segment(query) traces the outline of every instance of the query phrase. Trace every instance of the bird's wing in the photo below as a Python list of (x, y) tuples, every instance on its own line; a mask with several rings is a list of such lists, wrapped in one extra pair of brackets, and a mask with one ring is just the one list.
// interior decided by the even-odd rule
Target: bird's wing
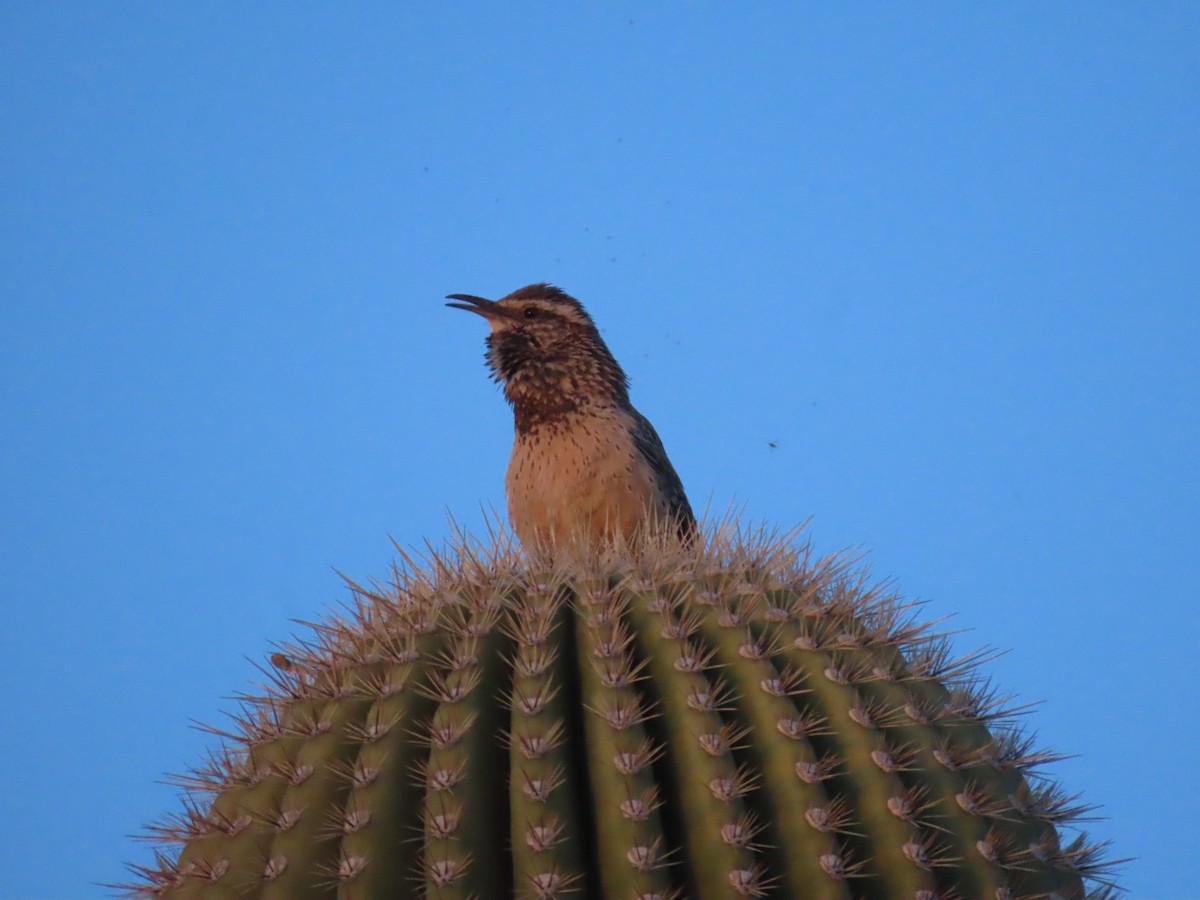
[(650, 467), (659, 490), (665, 499), (669, 516), (676, 522), (681, 537), (690, 537), (696, 530), (695, 517), (679, 477), (669, 459), (661, 439), (648, 419), (635, 409), (632, 413), (634, 424), (633, 434), (635, 447)]

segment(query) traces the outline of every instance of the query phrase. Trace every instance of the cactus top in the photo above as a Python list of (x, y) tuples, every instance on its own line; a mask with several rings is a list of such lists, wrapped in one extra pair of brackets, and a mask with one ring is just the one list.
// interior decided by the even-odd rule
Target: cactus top
[(668, 545), (643, 555), (550, 565), (471, 545), (401, 570), (387, 589), (356, 588), (350, 614), (319, 625), (311, 637), (276, 654), (266, 692), (249, 703), (222, 751), (182, 782), (190, 791), (184, 811), (156, 828), (154, 836), (181, 846), (143, 869), (134, 894), (175, 898), (564, 898), (884, 898), (1021, 900), (1111, 897), (1102, 848), (1065, 832), (1086, 809), (1037, 772), (1051, 756), (1033, 749), (973, 673), (977, 657), (954, 658), (944, 638), (915, 623), (908, 608), (855, 574), (843, 560), (813, 561), (789, 540), (724, 535), (687, 549)]

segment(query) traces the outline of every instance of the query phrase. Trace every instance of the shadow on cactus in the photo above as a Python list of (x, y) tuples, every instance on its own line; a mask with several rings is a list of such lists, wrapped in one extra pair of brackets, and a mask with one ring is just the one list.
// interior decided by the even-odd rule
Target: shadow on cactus
[(847, 557), (813, 560), (797, 534), (742, 533), (726, 524), (696, 548), (649, 547), (636, 554), (554, 565), (523, 559), (503, 537), (482, 545), (463, 537), (447, 552), (403, 561), (389, 586), (353, 587), (348, 611), (314, 627), (308, 640), (274, 653), (265, 693), (248, 699), (219, 752), (180, 782), (186, 790), (184, 811), (152, 828), (150, 837), (170, 844), (127, 890), (134, 895), (179, 898), (611, 898), (1063, 898), (1108, 897), (1115, 893), (1101, 849), (1073, 827), (1089, 810), (1037, 772), (1053, 755), (1034, 750), (976, 672), (982, 654), (954, 658), (944, 637), (915, 621), (912, 607), (867, 584)]

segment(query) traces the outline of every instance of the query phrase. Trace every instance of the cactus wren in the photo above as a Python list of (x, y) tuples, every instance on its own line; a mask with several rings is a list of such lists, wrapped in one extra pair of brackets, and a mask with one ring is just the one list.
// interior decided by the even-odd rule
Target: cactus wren
[(522, 545), (528, 549), (553, 547), (577, 539), (594, 547), (622, 536), (630, 537), (657, 523), (688, 540), (695, 534), (695, 519), (679, 478), (652, 424), (630, 404), (627, 378), (580, 302), (553, 285), (535, 283), (496, 301), (465, 294), (449, 294), (449, 306), (477, 313), (489, 322), (486, 361), (514, 411), (515, 439), (506, 478), (509, 519)]

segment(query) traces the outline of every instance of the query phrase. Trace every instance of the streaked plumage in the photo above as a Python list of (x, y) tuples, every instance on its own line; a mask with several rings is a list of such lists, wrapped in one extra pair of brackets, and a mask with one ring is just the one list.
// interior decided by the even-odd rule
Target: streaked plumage
[(455, 302), (448, 305), (476, 312), (489, 321), (486, 361), (514, 411), (515, 438), (506, 480), (509, 517), (515, 531), (525, 547), (550, 547), (578, 539), (594, 545), (617, 536), (632, 537), (653, 522), (686, 538), (695, 532), (695, 519), (679, 479), (652, 424), (630, 404), (627, 378), (580, 302), (552, 285), (535, 283), (494, 302), (469, 295), (449, 295)]

